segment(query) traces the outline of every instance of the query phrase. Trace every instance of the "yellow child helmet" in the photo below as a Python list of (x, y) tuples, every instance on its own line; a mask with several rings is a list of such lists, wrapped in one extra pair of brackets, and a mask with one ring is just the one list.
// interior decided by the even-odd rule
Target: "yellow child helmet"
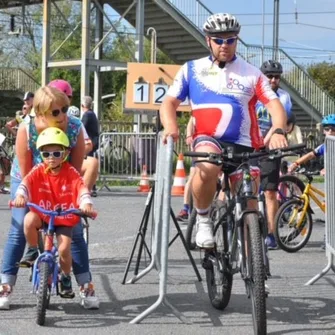
[(42, 131), (38, 137), (36, 144), (36, 146), (38, 150), (42, 147), (46, 145), (52, 145), (52, 144), (56, 145), (60, 145), (66, 148), (68, 148), (70, 145), (68, 137), (61, 129), (54, 127), (49, 127)]

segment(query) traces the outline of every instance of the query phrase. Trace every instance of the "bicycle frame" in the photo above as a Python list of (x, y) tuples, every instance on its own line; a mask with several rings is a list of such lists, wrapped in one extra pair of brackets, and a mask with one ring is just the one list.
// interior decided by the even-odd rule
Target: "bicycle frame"
[[(318, 197), (316, 196), (318, 195), (324, 198), (325, 198), (325, 193), (312, 185), (309, 183), (308, 183), (302, 196), (307, 204), (307, 202), (309, 206), (310, 199), (309, 198), (313, 198), (312, 199), (324, 213), (325, 211), (325, 203), (324, 201), (320, 201)], [(305, 207), (304, 205), (304, 209), (305, 211)], [(307, 199), (308, 197), (308, 200), (305, 199)]]

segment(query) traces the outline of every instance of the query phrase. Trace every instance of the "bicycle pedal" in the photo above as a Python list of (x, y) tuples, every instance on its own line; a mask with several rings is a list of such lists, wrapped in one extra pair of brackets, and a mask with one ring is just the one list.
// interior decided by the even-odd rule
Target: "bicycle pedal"
[(20, 268), (32, 268), (34, 263), (28, 262), (19, 262), (15, 264), (17, 265), (16, 266)]

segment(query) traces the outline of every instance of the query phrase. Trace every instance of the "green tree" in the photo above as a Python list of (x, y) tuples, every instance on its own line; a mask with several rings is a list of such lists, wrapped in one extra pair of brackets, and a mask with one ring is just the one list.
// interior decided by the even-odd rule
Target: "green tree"
[(308, 73), (331, 97), (335, 98), (335, 84), (334, 80), (335, 74), (335, 64), (333, 63), (321, 62), (323, 63), (319, 63), (308, 66), (307, 69)]

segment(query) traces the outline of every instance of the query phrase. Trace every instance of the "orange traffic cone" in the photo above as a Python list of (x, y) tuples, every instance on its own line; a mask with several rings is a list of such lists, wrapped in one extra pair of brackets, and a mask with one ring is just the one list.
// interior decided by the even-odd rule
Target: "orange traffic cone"
[(148, 178), (147, 169), (146, 165), (143, 165), (142, 171), (141, 178), (138, 190), (136, 191), (141, 192), (149, 192), (150, 190), (149, 180)]
[(183, 196), (186, 182), (186, 175), (184, 167), (183, 158), (184, 160), (183, 154), (179, 154), (178, 160), (177, 162), (175, 175), (173, 184), (171, 194), (175, 196)]

